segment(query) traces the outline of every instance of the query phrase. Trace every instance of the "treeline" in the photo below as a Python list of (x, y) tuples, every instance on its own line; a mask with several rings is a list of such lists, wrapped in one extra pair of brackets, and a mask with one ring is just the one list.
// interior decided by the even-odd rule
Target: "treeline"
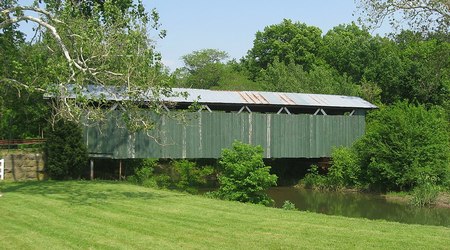
[[(324, 183), (333, 185), (391, 190), (408, 190), (427, 185), (450, 187), (449, 115), (450, 111), (450, 36), (446, 28), (425, 32), (404, 31), (385, 37), (374, 35), (354, 24), (339, 25), (324, 34), (319, 28), (286, 19), (257, 32), (252, 47), (243, 58), (229, 60), (226, 52), (214, 49), (199, 50), (183, 56), (184, 66), (171, 73), (161, 63), (161, 55), (156, 51), (147, 33), (147, 27), (161, 37), (166, 34), (159, 26), (157, 12), (146, 13), (141, 2), (136, 3), (125, 0), (111, 1), (67, 1), (45, 0), (37, 12), (47, 16), (41, 21), (54, 26), (62, 40), (55, 39), (51, 32), (40, 27), (29, 43), (15, 22), (4, 26), (12, 19), (3, 11), (0, 20), (0, 139), (16, 139), (46, 136), (48, 123), (53, 118), (76, 118), (82, 116), (82, 108), (95, 106), (100, 107), (107, 101), (99, 99), (94, 103), (81, 95), (73, 102), (66, 100), (61, 92), (55, 91), (58, 102), (49, 103), (42, 95), (57, 84), (61, 86), (72, 84), (79, 88), (88, 84), (101, 84), (119, 87), (127, 86), (131, 97), (138, 98), (145, 89), (157, 90), (153, 93), (168, 93), (168, 87), (183, 87), (230, 90), (256, 90), (332, 94), (359, 96), (379, 106), (380, 110), (368, 115), (367, 134), (348, 151), (334, 154), (334, 159), (343, 159), (342, 164), (337, 160), (328, 173), (337, 174), (338, 180), (327, 177)], [(0, 3), (1, 10), (11, 9), (16, 16), (23, 16), (23, 9), (17, 8), (17, 1), (12, 0)], [(140, 113), (133, 106), (128, 107), (127, 120)], [(64, 49), (73, 56), (73, 60), (64, 56)], [(53, 120), (52, 124), (57, 125), (59, 120)], [(158, 105), (150, 107), (158, 111)], [(123, 102), (126, 106), (134, 102)]]
[(319, 28), (284, 19), (281, 23), (269, 26), (256, 33), (253, 46), (242, 59), (227, 61), (227, 52), (213, 49), (196, 51), (183, 57), (185, 66), (175, 71), (172, 80), (173, 86), (230, 90), (253, 90), (333, 94), (359, 96), (381, 107), (368, 115), (366, 135), (349, 148), (338, 148), (333, 151), (333, 165), (325, 171), (313, 166), (301, 184), (309, 187), (323, 189), (333, 189), (352, 188), (381, 191), (414, 191), (415, 202), (420, 205), (432, 203), (441, 189), (450, 190), (450, 141), (449, 125), (450, 103), (450, 35), (446, 32), (415, 32), (407, 30), (385, 37), (375, 36), (354, 24), (340, 25), (323, 34)]
[(185, 87), (230, 90), (256, 90), (311, 93), (357, 95), (377, 104), (391, 104), (402, 100), (429, 106), (440, 105), (448, 109), (450, 96), (450, 36), (446, 33), (435, 33), (425, 34), (406, 30), (398, 34), (387, 37), (375, 36), (355, 24), (341, 25), (335, 27), (323, 35), (319, 28), (285, 19), (281, 23), (269, 26), (262, 31), (257, 32), (252, 47), (245, 56), (238, 61), (234, 59), (227, 61), (228, 57), (226, 52), (213, 49), (205, 49), (183, 56), (185, 66), (175, 71), (172, 77), (173, 85), (179, 87)]
[[(332, 94), (359, 96), (377, 105), (388, 105), (400, 101), (406, 101), (428, 107), (439, 105), (450, 114), (450, 37), (448, 33), (420, 33), (407, 30), (389, 37), (374, 36), (355, 24), (339, 25), (324, 34), (319, 28), (290, 20), (284, 20), (280, 23), (268, 26), (263, 30), (256, 33), (253, 46), (243, 58), (229, 60), (227, 52), (214, 49), (205, 49), (183, 56), (184, 67), (176, 69), (172, 74), (163, 68), (158, 71), (159, 82), (165, 86), (229, 90), (254, 90)], [(39, 42), (32, 43), (26, 42), (22, 33), (14, 25), (4, 29), (0, 36), (0, 72), (4, 79), (15, 79), (19, 84), (10, 84), (4, 80), (0, 86), (1, 91), (0, 106), (0, 138), (5, 139), (12, 138), (16, 139), (42, 136), (50, 110), (48, 103), (43, 99), (43, 93), (39, 89), (53, 82), (60, 82), (59, 75), (63, 69), (55, 68), (51, 60), (45, 39)], [(20, 82), (29, 83), (26, 88), (20, 86)]]

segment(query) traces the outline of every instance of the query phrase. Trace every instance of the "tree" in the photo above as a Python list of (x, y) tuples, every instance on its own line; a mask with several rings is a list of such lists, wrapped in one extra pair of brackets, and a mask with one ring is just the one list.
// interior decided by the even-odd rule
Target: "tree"
[(448, 32), (450, 23), (450, 2), (447, 0), (358, 0), (358, 8), (362, 15), (361, 21), (373, 28), (379, 27), (383, 22), (388, 21), (390, 25), (396, 28), (403, 25), (405, 20), (408, 26), (414, 30), (425, 31), (438, 30)]
[(211, 89), (220, 90), (245, 91), (260, 91), (264, 90), (263, 83), (256, 81), (252, 81), (250, 78), (250, 74), (247, 69), (243, 65), (239, 63), (234, 60), (231, 60), (224, 65), (224, 69), (223, 74), (217, 86), (212, 87)]
[[(37, 94), (35, 90), (39, 89), (30, 77), (33, 67), (37, 61), (30, 60), (35, 54), (34, 49), (27, 45), (25, 41), (24, 34), (18, 30), (18, 24), (12, 24), (0, 30), (0, 130), (0, 137), (5, 139), (35, 137), (39, 136), (45, 126), (45, 117), (48, 116), (48, 110), (41, 95)], [(4, 1), (0, 3), (0, 9), (12, 7), (14, 2), (12, 1)], [(6, 19), (2, 16), (0, 16), (0, 23)], [(22, 85), (23, 82), (31, 82), (27, 85)]]
[(326, 60), (326, 62), (337, 70), (342, 74), (346, 73), (349, 76), (356, 82), (359, 82), (362, 78), (366, 69), (376, 58), (378, 50), (378, 39), (374, 39), (369, 32), (360, 28), (353, 23), (349, 25), (340, 25), (335, 27), (326, 33), (326, 34), (323, 38), (323, 45), (321, 53), (322, 57)]
[(182, 58), (185, 65), (177, 74), (182, 76), (182, 82), (181, 86), (196, 88), (210, 89), (211, 88), (218, 85), (220, 80), (222, 80), (225, 70), (225, 65), (223, 61), (228, 58), (228, 54), (226, 52), (214, 49), (202, 49), (183, 56)]
[(444, 105), (446, 101), (450, 98), (449, 72), (450, 68), (450, 44), (443, 35), (437, 34), (433, 34), (423, 35), (419, 33), (410, 31), (403, 31), (391, 39), (384, 38), (379, 41), (375, 59), (365, 70), (363, 77), (370, 82), (376, 83), (382, 89), (381, 100), (385, 103), (390, 104), (400, 100), (407, 100), (429, 105)]
[(53, 179), (57, 179), (80, 178), (82, 174), (83, 168), (87, 167), (87, 161), (88, 159), (87, 150), (82, 138), (81, 129), (77, 123), (59, 120), (49, 132), (47, 135), (47, 140), (44, 147), (45, 161), (45, 172)]
[(309, 72), (305, 71), (301, 65), (297, 65), (292, 62), (286, 65), (275, 58), (274, 62), (268, 66), (267, 70), (262, 70), (260, 79), (265, 85), (265, 90), (281, 92), (298, 92), (309, 93), (330, 94), (334, 94), (358, 96), (360, 93), (360, 87), (352, 82), (348, 77), (342, 76), (334, 69), (327, 65), (316, 65), (311, 68)]
[(214, 49), (203, 49), (201, 50), (195, 51), (190, 54), (184, 55), (182, 58), (184, 62), (186, 70), (187, 69), (190, 73), (195, 72), (211, 64), (217, 64), (221, 63), (226, 59), (228, 58), (228, 54), (224, 51), (222, 51)]
[(426, 38), (419, 41), (407, 43), (402, 50), (403, 63), (406, 73), (406, 77), (405, 81), (408, 85), (410, 89), (409, 100), (419, 101), (419, 103), (441, 105), (450, 98), (450, 42), (446, 42), (433, 38), (430, 39)]
[[(38, 25), (37, 29), (36, 40), (31, 46), (42, 52), (45, 58), (38, 71), (31, 71), (30, 77), (22, 82), (17, 79), (13, 79), (0, 75), (0, 81), (26, 88), (34, 87), (32, 83), (39, 82), (39, 86), (34, 88), (45, 92), (54, 98), (53, 107), (54, 121), (62, 119), (78, 122), (92, 119), (97, 120), (105, 116), (105, 112), (110, 111), (104, 95), (91, 95), (88, 99), (83, 93), (82, 89), (88, 85), (104, 86), (108, 90), (119, 90), (126, 101), (119, 103), (129, 114), (127, 121), (148, 129), (152, 128), (153, 123), (145, 117), (139, 115), (135, 108), (141, 105), (151, 105), (152, 110), (163, 111), (159, 101), (161, 95), (172, 95), (167, 86), (166, 74), (160, 62), (161, 56), (154, 50), (154, 43), (149, 38), (149, 27), (158, 31), (160, 36), (164, 37), (165, 31), (159, 31), (158, 14), (155, 10), (148, 14), (140, 1), (136, 3), (128, 0), (86, 1), (67, 1), (49, 0), (42, 4), (36, 3), (31, 6), (22, 6), (14, 2), (0, 11), (2, 19), (0, 26), (2, 30), (23, 21), (31, 21)], [(75, 99), (67, 98), (70, 92), (75, 95)], [(26, 14), (30, 12), (36, 15)], [(111, 91), (111, 95), (117, 94)], [(149, 99), (153, 101), (148, 104)]]
[(231, 149), (223, 149), (219, 164), (222, 169), (219, 179), (220, 188), (215, 194), (222, 199), (268, 205), (271, 203), (271, 199), (263, 192), (270, 187), (276, 185), (277, 175), (270, 175), (270, 166), (265, 166), (263, 159), (263, 150), (261, 146), (254, 146), (236, 141), (233, 144)]
[(291, 62), (301, 65), (307, 71), (317, 62), (322, 40), (321, 34), (322, 32), (319, 28), (298, 22), (293, 23), (290, 19), (285, 19), (279, 24), (264, 27), (264, 31), (257, 31), (252, 48), (248, 51), (247, 56), (243, 59), (252, 74), (252, 78), (256, 78), (261, 69), (267, 69), (276, 57), (281, 62), (287, 65)]
[(409, 190), (420, 184), (427, 179), (433, 179), (437, 185), (446, 183), (450, 175), (450, 148), (448, 120), (442, 108), (434, 107), (427, 110), (424, 106), (409, 104), (405, 102), (400, 102), (388, 107), (383, 108), (370, 114), (366, 134), (354, 147), (360, 161), (361, 173), (361, 183), (369, 185), (374, 188), (384, 190)]
[(207, 183), (207, 176), (211, 175), (214, 171), (213, 167), (207, 166), (199, 167), (196, 162), (193, 162), (185, 160), (179, 160), (177, 161), (173, 161), (171, 164), (175, 172), (175, 176), (174, 181), (175, 185), (178, 189), (183, 190), (190, 193), (194, 193), (194, 194), (198, 192), (198, 188)]

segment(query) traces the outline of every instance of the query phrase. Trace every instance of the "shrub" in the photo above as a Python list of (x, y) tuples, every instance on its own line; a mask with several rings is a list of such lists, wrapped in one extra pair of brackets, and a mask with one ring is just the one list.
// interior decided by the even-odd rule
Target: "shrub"
[(134, 167), (134, 175), (128, 177), (128, 180), (133, 183), (144, 186), (149, 187), (156, 187), (157, 183), (153, 177), (154, 177), (154, 169), (157, 163), (156, 159), (147, 158), (149, 159), (136, 159), (130, 160), (130, 164), (133, 169)]
[(361, 169), (360, 168), (356, 153), (350, 148), (342, 147), (337, 148), (333, 149), (332, 156), (332, 164), (327, 175), (327, 179), (328, 185), (335, 187), (337, 189), (345, 187), (350, 187), (359, 186), (359, 177)]
[(282, 209), (287, 210), (297, 210), (295, 206), (295, 204), (288, 200), (285, 200), (283, 205), (282, 208)]
[(361, 162), (362, 181), (377, 189), (392, 190), (409, 190), (419, 185), (421, 176), (429, 176), (435, 179), (437, 185), (443, 185), (448, 178), (449, 173), (450, 151), (448, 122), (442, 108), (432, 108), (428, 110), (423, 106), (417, 106), (403, 102), (388, 107), (383, 108), (370, 114), (366, 135), (360, 141), (355, 144), (355, 149)]
[(169, 188), (172, 184), (172, 180), (170, 176), (166, 174), (159, 174), (154, 176), (154, 180), (156, 184), (157, 187), (162, 188)]
[(320, 174), (319, 173), (318, 166), (312, 164), (309, 170), (308, 168), (308, 172), (305, 176), (300, 182), (300, 184), (304, 186), (305, 188), (312, 189), (322, 190), (327, 188), (327, 184), (326, 177)]
[(439, 195), (440, 189), (440, 187), (435, 184), (436, 179), (428, 176), (424, 176), (426, 177), (420, 179), (419, 184), (419, 185), (414, 188), (412, 192), (412, 197), (410, 201), (412, 205), (421, 207), (434, 205)]
[(83, 170), (87, 166), (88, 160), (87, 150), (83, 141), (81, 129), (76, 123), (61, 120), (55, 123), (53, 127), (48, 129), (47, 136), (47, 140), (44, 146), (45, 160), (45, 170), (49, 177), (53, 179), (59, 179), (80, 178)]
[(265, 166), (263, 159), (263, 150), (261, 146), (254, 146), (236, 141), (232, 145), (232, 149), (223, 149), (219, 163), (220, 168), (221, 166), (221, 173), (218, 178), (220, 186), (218, 191), (214, 192), (216, 196), (222, 199), (268, 205), (273, 202), (264, 192), (268, 187), (276, 185), (277, 175), (270, 175), (270, 166)]
[(173, 167), (177, 175), (177, 179), (174, 180), (175, 186), (179, 189), (186, 191), (190, 193), (197, 193), (197, 187), (198, 187), (206, 183), (206, 177), (212, 174), (214, 170), (211, 166), (206, 166), (202, 168), (198, 167), (196, 163), (190, 161), (184, 160), (172, 161)]
[[(134, 174), (128, 177), (128, 181), (132, 182), (132, 183), (148, 187), (169, 188), (175, 188), (192, 193), (197, 193), (197, 187), (206, 183), (206, 176), (213, 174), (213, 167), (204, 167), (202, 168), (198, 167), (196, 163), (185, 160), (180, 160), (172, 161), (170, 165), (166, 165), (164, 173), (155, 173), (155, 169), (157, 166), (157, 159), (138, 159), (128, 160), (130, 167), (134, 169)], [(165, 174), (171, 171), (171, 175)]]

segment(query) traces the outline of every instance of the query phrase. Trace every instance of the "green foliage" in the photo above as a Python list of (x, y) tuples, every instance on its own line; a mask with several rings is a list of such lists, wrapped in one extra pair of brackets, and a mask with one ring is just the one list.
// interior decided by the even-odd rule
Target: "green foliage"
[(344, 76), (340, 76), (338, 72), (329, 66), (312, 66), (308, 72), (304, 70), (302, 66), (291, 62), (286, 65), (275, 58), (275, 60), (270, 64), (266, 70), (261, 70), (260, 75), (261, 75), (260, 79), (265, 85), (265, 90), (271, 91), (286, 92), (316, 93), (325, 94), (336, 94), (356, 96), (360, 94), (360, 87), (352, 83), (350, 79)]
[(217, 197), (228, 200), (233, 200), (243, 202), (268, 205), (273, 202), (264, 192), (269, 187), (276, 185), (277, 175), (270, 175), (270, 166), (265, 166), (263, 159), (263, 150), (261, 146), (254, 146), (236, 141), (232, 145), (232, 149), (223, 149), (219, 163), (221, 170), (219, 177), (220, 189), (214, 193)]
[(366, 68), (369, 67), (376, 57), (378, 50), (377, 46), (378, 46), (376, 39), (373, 38), (368, 31), (361, 29), (353, 23), (349, 25), (339, 25), (327, 32), (323, 39), (323, 45), (321, 53), (326, 62), (337, 70), (342, 74), (346, 74), (351, 77), (354, 81), (359, 82), (364, 74)]
[(223, 74), (219, 81), (217, 86), (212, 87), (211, 89), (220, 90), (225, 90), (242, 91), (249, 90), (256, 91), (260, 91), (264, 90), (263, 83), (259, 82), (252, 81), (250, 78), (250, 74), (244, 66), (240, 64), (233, 60), (230, 60), (224, 67)]
[(185, 66), (175, 74), (180, 79), (176, 85), (193, 88), (199, 88), (208, 89), (219, 85), (219, 81), (224, 80), (225, 69), (226, 67), (222, 61), (228, 58), (228, 54), (226, 52), (213, 49), (202, 49), (204, 50), (195, 51), (190, 54), (184, 55), (182, 58), (184, 62)]
[(329, 184), (337, 188), (350, 187), (360, 186), (359, 180), (361, 173), (357, 154), (350, 148), (340, 147), (333, 149), (332, 154), (332, 164), (328, 171), (327, 177)]
[[(162, 91), (170, 96), (168, 89), (167, 73), (161, 63), (161, 56), (155, 49), (155, 42), (150, 37), (149, 30), (155, 31), (161, 38), (165, 36), (158, 23), (159, 16), (157, 12), (146, 13), (141, 1), (118, 0), (98, 1), (66, 1), (46, 0), (35, 2), (33, 6), (42, 8), (49, 15), (43, 15), (37, 11), (30, 10), (26, 12), (52, 27), (52, 29), (39, 27), (32, 43), (25, 43), (17, 39), (13, 42), (13, 46), (5, 52), (9, 55), (5, 60), (4, 68), (10, 73), (4, 74), (3, 63), (0, 63), (0, 88), (7, 83), (13, 89), (17, 89), (19, 93), (38, 91), (39, 95), (33, 99), (42, 101), (43, 92), (54, 96), (53, 108), (57, 110), (53, 115), (78, 123), (101, 120), (110, 109), (104, 109), (105, 95), (85, 97), (80, 90), (88, 84), (117, 87), (123, 90), (120, 94), (130, 101), (120, 103), (127, 109), (129, 116), (126, 125), (149, 128), (152, 124), (148, 117), (132, 109), (141, 106), (146, 92), (150, 91), (158, 99)], [(5, 105), (7, 110), (12, 110), (18, 114), (8, 114), (6, 118), (2, 118), (2, 126), (12, 118), (18, 125), (25, 115), (20, 115), (23, 110), (27, 110), (27, 116), (39, 121), (49, 113), (34, 112), (40, 105), (31, 106), (30, 111), (22, 107), (15, 110), (15, 106)], [(73, 90), (76, 96), (76, 101), (68, 99), (59, 99), (70, 86), (74, 86)], [(159, 111), (164, 109), (157, 100), (155, 102), (146, 103), (152, 110)], [(12, 11), (18, 20), (23, 20), (24, 11)], [(14, 2), (11, 7), (21, 8), (21, 3)], [(0, 98), (0, 113), (4, 111), (2, 107)], [(34, 101), (21, 102), (28, 105)], [(0, 89), (0, 97), (5, 93)], [(16, 27), (14, 24), (5, 28)]]
[(282, 209), (287, 210), (297, 210), (295, 206), (295, 204), (288, 200), (285, 200), (283, 204)]
[(75, 123), (63, 120), (56, 122), (53, 128), (50, 128), (47, 134), (47, 140), (44, 146), (45, 160), (45, 171), (51, 179), (61, 179), (80, 178), (83, 170), (87, 165), (88, 160), (87, 155), (87, 150), (83, 141), (80, 127)]
[(327, 189), (326, 177), (323, 175), (319, 174), (319, 169), (317, 165), (312, 165), (303, 179), (301, 179), (299, 184), (303, 185), (305, 188), (312, 189), (322, 190)]
[[(208, 166), (202, 167), (198, 167), (195, 162), (184, 160), (178, 160), (172, 161), (170, 165), (160, 165), (159, 167), (157, 159), (148, 159), (134, 159), (129, 162), (132, 168), (134, 168), (134, 175), (128, 177), (127, 180), (135, 184), (147, 187), (160, 188), (174, 188), (191, 193), (197, 193), (197, 188), (205, 184), (207, 181), (206, 177), (213, 173), (213, 168)], [(164, 169), (156, 170), (157, 167)], [(167, 174), (171, 172), (171, 175)]]
[(364, 78), (361, 82), (361, 97), (365, 100), (369, 102), (378, 106), (382, 106), (381, 99), (382, 90), (378, 84), (374, 82), (368, 81)]
[[(430, 37), (423, 37), (420, 41), (411, 40), (399, 45), (402, 46), (402, 64), (405, 73), (404, 86), (407, 88), (402, 90), (404, 98), (411, 101), (417, 101), (420, 103), (428, 103), (437, 105), (441, 105), (450, 98), (450, 40), (446, 39), (441, 39)], [(410, 92), (410, 97), (405, 95)]]
[(210, 175), (215, 171), (211, 166), (198, 167), (196, 163), (186, 160), (179, 160), (177, 161), (173, 161), (172, 164), (177, 176), (176, 176), (174, 181), (176, 188), (186, 191), (190, 193), (198, 193), (196, 188), (202, 185), (206, 184), (206, 177)]
[(389, 104), (404, 100), (415, 102), (429, 106), (436, 105), (442, 105), (450, 112), (450, 43), (448, 34), (444, 32), (436, 33), (421, 33), (409, 31), (404, 31), (393, 37), (372, 36), (368, 31), (353, 24), (337, 26), (321, 37), (314, 28), (285, 19), (281, 24), (267, 26), (263, 31), (256, 34), (253, 47), (241, 61), (241, 65), (247, 69), (252, 80), (261, 82), (266, 90), (271, 91), (337, 94), (361, 96), (376, 104), (384, 103)]
[(422, 184), (414, 188), (412, 192), (412, 197), (410, 201), (412, 205), (421, 207), (434, 205), (439, 195), (440, 190), (439, 186), (429, 182)]
[(253, 48), (248, 51), (245, 61), (253, 77), (257, 77), (260, 69), (265, 69), (277, 58), (284, 64), (294, 63), (302, 66), (307, 71), (318, 62), (318, 56), (322, 43), (321, 31), (318, 27), (311, 26), (298, 22), (293, 22), (289, 19), (285, 19), (279, 24), (273, 25), (265, 27), (264, 31), (258, 31), (253, 44)]
[(164, 188), (166, 189), (170, 188), (172, 184), (172, 180), (170, 176), (166, 174), (162, 173), (159, 174), (154, 176), (154, 180), (156, 184), (156, 186), (160, 188)]
[(370, 65), (364, 69), (364, 77), (366, 80), (377, 84), (382, 89), (381, 100), (387, 104), (391, 104), (401, 100), (406, 100), (423, 104), (442, 105), (450, 98), (449, 72), (450, 68), (450, 44), (448, 39), (445, 35), (435, 34), (423, 35), (409, 31), (404, 31), (392, 39), (383, 38), (373, 40), (376, 59), (372, 61)]
[(18, 139), (37, 138), (43, 135), (45, 136), (44, 129), (47, 123), (47, 119), (50, 113), (48, 105), (43, 98), (42, 94), (29, 92), (18, 92), (17, 89), (7, 85), (8, 86), (0, 86), (0, 91), (3, 91), (0, 95), (0, 138), (7, 139)]
[[(0, 138), (5, 139), (15, 139), (36, 138), (41, 136), (43, 130), (46, 125), (46, 119), (49, 115), (49, 108), (41, 93), (37, 92), (35, 88), (46, 81), (41, 78), (40, 81), (34, 81), (32, 77), (35, 73), (39, 75), (42, 73), (35, 67), (41, 63), (41, 54), (36, 52), (36, 50), (25, 41), (24, 34), (19, 30), (19, 25), (16, 24), (0, 29), (0, 133)], [(3, 1), (0, 4), (0, 9), (10, 8), (16, 1)], [(4, 16), (0, 14), (0, 22), (4, 21)], [(26, 89), (21, 84), (27, 84)]]
[(155, 159), (147, 158), (149, 159), (139, 159), (131, 160), (131, 168), (134, 168), (134, 175), (128, 177), (128, 181), (140, 185), (147, 187), (157, 187), (158, 182), (154, 179), (154, 168), (155, 168), (157, 164), (157, 160)]
[(333, 191), (342, 189), (344, 186), (342, 183), (344, 178), (337, 173), (342, 174), (336, 170), (331, 176), (326, 174), (324, 171), (319, 172), (319, 167), (313, 164), (308, 171), (304, 178), (299, 181), (299, 184), (308, 189), (312, 189), (322, 191), (328, 191), (333, 190)]
[(356, 152), (354, 152), (352, 148), (339, 147), (332, 150), (332, 165), (328, 168), (328, 172), (320, 174), (319, 169), (316, 165), (312, 165), (305, 176), (300, 182), (304, 187), (319, 190), (337, 190), (345, 188), (356, 187), (360, 187), (360, 175), (362, 174)]
[(432, 108), (428, 110), (422, 105), (414, 105), (402, 102), (389, 107), (383, 108), (370, 114), (366, 134), (355, 146), (361, 166), (361, 181), (368, 184), (373, 188), (385, 190), (409, 190), (420, 184), (421, 178), (427, 176), (434, 179), (437, 185), (441, 185), (447, 180), (450, 173), (449, 167), (450, 157), (449, 130), (447, 117), (441, 108)]
[(204, 67), (211, 64), (217, 64), (228, 58), (228, 54), (226, 52), (214, 49), (202, 49), (204, 50), (200, 50), (192, 52), (191, 54), (185, 55), (182, 58), (184, 62), (186, 69), (190, 71), (191, 72), (195, 72)]
[[(414, 195), (413, 203), (419, 205), (428, 204), (430, 199), (435, 198), (436, 193), (435, 186), (447, 185), (450, 175), (450, 139), (447, 117), (441, 108), (432, 108), (428, 110), (423, 106), (414, 105), (403, 102), (387, 107), (383, 107), (379, 110), (370, 114), (366, 135), (350, 148), (335, 148), (332, 153), (332, 164), (327, 174), (320, 174), (316, 166), (312, 166), (308, 173), (300, 182), (307, 188), (312, 188), (321, 190), (338, 189), (350, 187), (359, 188), (363, 187), (383, 191), (414, 190)], [(433, 180), (432, 182), (423, 180)]]

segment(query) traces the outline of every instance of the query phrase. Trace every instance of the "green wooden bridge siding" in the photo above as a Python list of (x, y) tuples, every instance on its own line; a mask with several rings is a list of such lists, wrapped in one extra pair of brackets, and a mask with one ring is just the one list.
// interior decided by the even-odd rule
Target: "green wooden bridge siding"
[(187, 121), (183, 122), (164, 116), (156, 116), (156, 129), (148, 134), (144, 132), (130, 133), (124, 128), (118, 127), (119, 119), (112, 117), (104, 125), (97, 127), (85, 127), (84, 134), (89, 153), (102, 157), (110, 157), (118, 159), (135, 158), (219, 158), (222, 148), (229, 148), (234, 140), (263, 146), (265, 158), (310, 158), (329, 157), (334, 146), (349, 146), (358, 138), (363, 135), (365, 128), (365, 119), (364, 115), (346, 116), (329, 116), (301, 114), (297, 115), (253, 113), (200, 112), (200, 113), (186, 113)]

